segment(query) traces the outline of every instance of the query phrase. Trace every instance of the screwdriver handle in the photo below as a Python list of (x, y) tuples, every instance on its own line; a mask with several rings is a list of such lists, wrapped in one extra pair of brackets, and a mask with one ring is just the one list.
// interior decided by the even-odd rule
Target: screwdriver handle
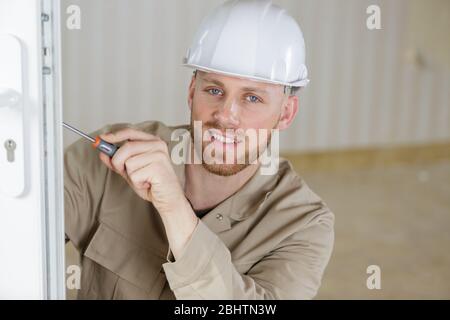
[(113, 144), (111, 144), (105, 141), (99, 137), (98, 136), (95, 138), (95, 142), (92, 143), (92, 146), (96, 149), (112, 158), (118, 149), (119, 147)]

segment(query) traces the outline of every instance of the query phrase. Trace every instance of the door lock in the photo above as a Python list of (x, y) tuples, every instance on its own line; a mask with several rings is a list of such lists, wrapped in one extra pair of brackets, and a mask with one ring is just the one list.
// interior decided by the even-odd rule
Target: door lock
[(5, 141), (4, 146), (6, 150), (7, 156), (7, 161), (10, 162), (14, 162), (15, 150), (17, 146), (15, 141), (11, 139), (9, 139)]

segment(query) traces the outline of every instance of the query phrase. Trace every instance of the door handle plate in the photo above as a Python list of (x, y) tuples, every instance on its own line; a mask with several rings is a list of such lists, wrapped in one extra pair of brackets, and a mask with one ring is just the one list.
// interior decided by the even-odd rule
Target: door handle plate
[[(24, 133), (24, 113), (23, 90), (23, 52), (20, 40), (14, 36), (9, 34), (0, 34), (0, 71), (0, 193), (13, 197), (17, 197), (23, 194), (25, 187), (25, 161), (24, 152), (25, 148)], [(5, 142), (13, 140), (15, 144), (14, 153), (14, 161), (10, 161), (12, 157), (8, 156), (8, 151), (4, 146)]]

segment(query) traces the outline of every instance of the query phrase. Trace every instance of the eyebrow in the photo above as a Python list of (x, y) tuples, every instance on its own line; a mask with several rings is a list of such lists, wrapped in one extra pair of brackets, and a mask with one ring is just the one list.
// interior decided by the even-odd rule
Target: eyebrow
[(224, 85), (223, 83), (217, 80), (206, 78), (208, 77), (204, 77), (203, 80), (207, 82), (210, 82), (223, 87)]
[(244, 91), (253, 92), (257, 92), (265, 94), (269, 93), (266, 91), (268, 90), (262, 89), (261, 89), (253, 87), (245, 87), (241, 89)]
[[(242, 91), (251, 92), (257, 92), (265, 94), (269, 93), (267, 91), (267, 90), (254, 87), (245, 87), (241, 89)], [(221, 81), (213, 79), (210, 79), (206, 77), (204, 77), (203, 80), (207, 82), (213, 83), (219, 86), (223, 87), (225, 86)]]

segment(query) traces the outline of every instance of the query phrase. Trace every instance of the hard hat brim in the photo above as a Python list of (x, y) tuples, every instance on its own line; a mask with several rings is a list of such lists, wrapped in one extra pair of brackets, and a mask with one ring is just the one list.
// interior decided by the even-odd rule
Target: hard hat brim
[(245, 75), (216, 69), (202, 66), (194, 64), (182, 63), (183, 66), (199, 70), (206, 72), (210, 72), (225, 75), (239, 78), (252, 80), (260, 82), (275, 84), (292, 87), (305, 87), (309, 83), (310, 79), (303, 79), (298, 81), (290, 82), (285, 82), (277, 81), (255, 76)]

